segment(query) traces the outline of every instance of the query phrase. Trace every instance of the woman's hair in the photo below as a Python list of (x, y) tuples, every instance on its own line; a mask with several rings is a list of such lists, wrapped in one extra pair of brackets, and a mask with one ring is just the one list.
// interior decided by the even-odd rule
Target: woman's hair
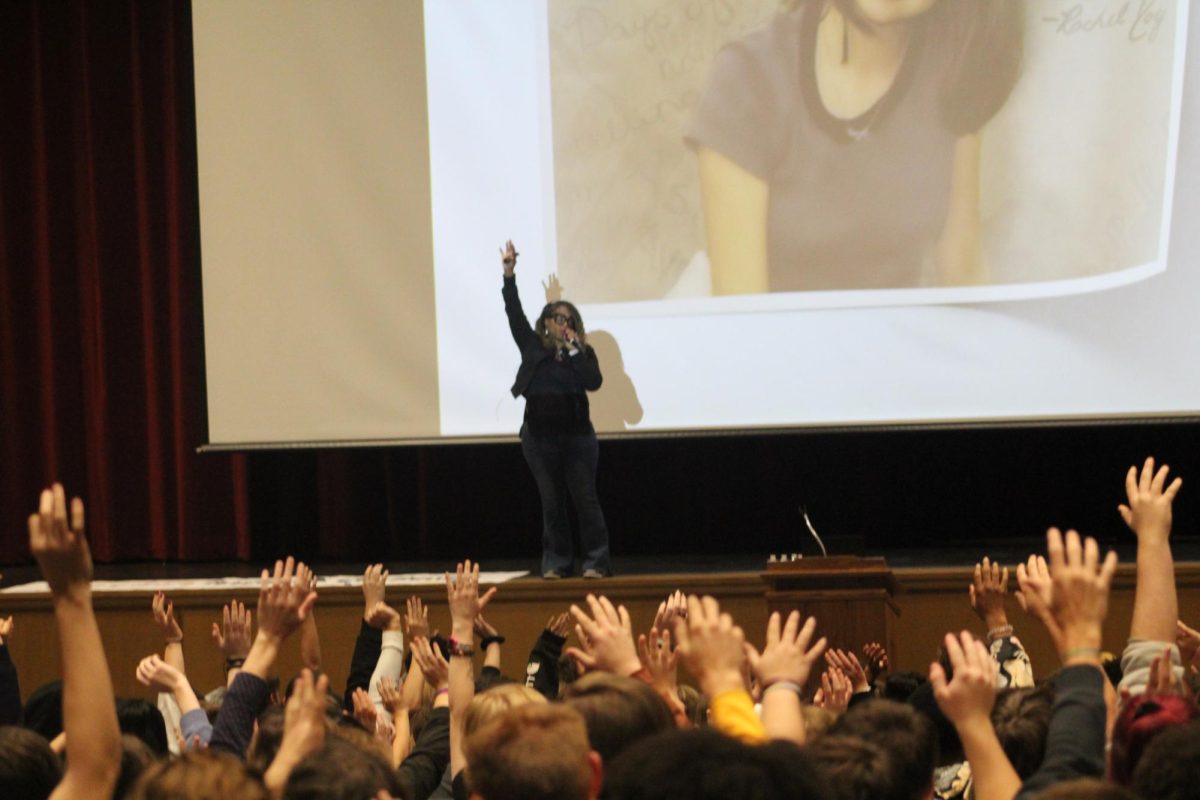
[[(1024, 0), (938, 0), (925, 15), (927, 19), (926, 45), (944, 47), (949, 56), (943, 75), (942, 98), (943, 123), (957, 136), (976, 132), (1004, 106), (1019, 77), (1023, 54), (1024, 22)], [(862, 30), (870, 30), (858, 11), (857, 0), (829, 0), (845, 18)], [(827, 0), (807, 0), (821, 4)]]
[(1128, 786), (1143, 753), (1151, 741), (1165, 729), (1175, 725), (1181, 725), (1197, 718), (1200, 713), (1190, 700), (1178, 695), (1145, 693), (1134, 697), (1127, 701), (1118, 715), (1112, 734), (1111, 777), (1114, 782)]
[(62, 767), (60, 759), (50, 748), (46, 739), (35, 731), (15, 726), (0, 726), (0, 785), (7, 796), (40, 800), (49, 797), (61, 779)]
[(270, 795), (258, 776), (243, 762), (232, 755), (203, 750), (188, 752), (173, 760), (157, 762), (144, 771), (137, 782), (126, 796), (126, 800), (170, 800), (183, 797), (193, 800), (269, 800)]
[(1005, 754), (1021, 779), (1025, 780), (1032, 776), (1040, 766), (1043, 758), (1049, 722), (1052, 715), (1055, 693), (1053, 685), (1047, 683), (1037, 687), (1005, 689), (999, 693), (991, 714), (992, 723)]
[(546, 327), (545, 320), (561, 308), (567, 309), (573, 321), (572, 328), (578, 336), (581, 344), (586, 345), (586, 333), (584, 323), (578, 309), (571, 303), (567, 301), (552, 302), (545, 305), (534, 326), (535, 331), (542, 343), (543, 347), (549, 350), (555, 349), (556, 345), (551, 339)]
[(547, 699), (534, 689), (514, 683), (497, 686), (475, 695), (465, 711), (463, 719), (463, 737), (467, 737), (502, 713), (512, 708), (529, 704), (547, 703)]
[(663, 699), (648, 685), (636, 679), (604, 673), (589, 673), (567, 687), (563, 694), (564, 702), (581, 713), (585, 721), (592, 749), (598, 752), (606, 764), (626, 747), (645, 737), (675, 727), (674, 717)]

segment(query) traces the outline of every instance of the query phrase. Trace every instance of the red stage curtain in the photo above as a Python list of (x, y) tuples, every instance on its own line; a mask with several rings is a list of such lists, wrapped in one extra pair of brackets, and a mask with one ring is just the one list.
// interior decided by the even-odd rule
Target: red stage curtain
[(193, 449), (205, 440), (205, 425), (190, 7), (186, 2), (6, 0), (0, 7), (0, 391), (0, 562), (27, 560), (26, 520), (40, 487), (57, 478), (88, 504), (90, 537), (96, 560), (250, 558), (246, 465), (240, 456), (197, 456)]

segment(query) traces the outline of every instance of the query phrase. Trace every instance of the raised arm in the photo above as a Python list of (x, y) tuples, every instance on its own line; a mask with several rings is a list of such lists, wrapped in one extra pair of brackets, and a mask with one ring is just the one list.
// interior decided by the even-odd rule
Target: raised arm
[(929, 677), (938, 706), (954, 726), (962, 742), (964, 752), (971, 766), (976, 800), (1011, 800), (1020, 788), (1020, 778), (1002, 748), (990, 718), (997, 690), (997, 676), (996, 665), (984, 644), (978, 641), (966, 630), (957, 637), (947, 633), (944, 643), (953, 671), (953, 678), (949, 680), (941, 665), (935, 661), (930, 667)]
[(370, 623), (372, 611), (378, 603), (386, 602), (386, 584), (389, 573), (381, 563), (367, 566), (364, 572), (362, 586), (364, 609), (360, 630), (355, 642), (345, 690), (343, 697), (343, 707), (347, 712), (353, 709), (352, 699), (355, 689), (360, 688), (367, 689), (379, 657), (382, 644), (382, 631)]
[(298, 629), (316, 601), (317, 595), (295, 580), (296, 561), (290, 556), (284, 561), (276, 561), (273, 573), (262, 570), (258, 607), (258, 631), (241, 671), (230, 685), (214, 728), (211, 748), (243, 757), (252, 734), (254, 721), (269, 700), (268, 676), (286, 639)]
[(810, 646), (816, 625), (816, 618), (809, 618), (801, 625), (800, 611), (792, 611), (783, 625), (779, 612), (773, 612), (768, 621), (765, 647), (761, 654), (750, 644), (746, 648), (751, 667), (763, 690), (762, 720), (769, 738), (790, 740), (802, 746), (806, 741), (801, 698), (813, 667), (828, 644), (823, 637)]
[(226, 686), (231, 684), (243, 665), (249, 653), (253, 637), (252, 613), (243, 603), (234, 600), (224, 606), (221, 623), (214, 622), (212, 626), (212, 638), (224, 657), (224, 666), (226, 677)]
[[(311, 610), (302, 623), (300, 630), (300, 659), (303, 666), (316, 674), (320, 672), (322, 664), (319, 634), (316, 623), (315, 611)], [(304, 565), (300, 565), (304, 569), (295, 576), (301, 586), (306, 586), (308, 590), (315, 593), (317, 588), (317, 577), (311, 569)]]
[(1052, 527), (1047, 534), (1051, 586), (1049, 592), (1047, 624), (1064, 667), (1055, 677), (1056, 696), (1047, 734), (1044, 759), (1037, 772), (1022, 785), (1019, 797), (1031, 796), (1054, 783), (1081, 777), (1101, 777), (1105, 767), (1105, 738), (1107, 710), (1104, 695), (1105, 678), (1101, 670), (1100, 657), (1102, 624), (1107, 612), (1109, 591), (1118, 559), (1111, 551), (1101, 563), (1098, 544), (1092, 539), (1081, 540), (1074, 530), (1064, 536)]
[(1118, 509), (1125, 522), (1137, 537), (1136, 587), (1130, 638), (1160, 642), (1174, 642), (1178, 612), (1173, 559), (1169, 541), (1172, 519), (1172, 503), (1182, 484), (1180, 477), (1166, 487), (1169, 466), (1164, 465), (1156, 471), (1153, 457), (1146, 459), (1139, 476), (1137, 467), (1130, 467), (1126, 477), (1127, 504), (1121, 504)]
[(519, 349), (523, 349), (536, 341), (537, 337), (523, 310), (518, 291), (515, 276), (515, 269), (518, 253), (510, 239), (501, 250), (501, 258), (503, 270), (503, 283), (502, 294), (505, 304), (505, 311), (512, 336)]
[(448, 602), (452, 625), (452, 635), (450, 641), (449, 686), (450, 718), (450, 750), (451, 772), (455, 775), (467, 766), (463, 745), (464, 733), (463, 728), (464, 716), (474, 694), (473, 655), (473, 640), (475, 621), (497, 592), (494, 587), (482, 595), (479, 594), (479, 565), (468, 560), (457, 565), (455, 576), (445, 575)]
[(186, 673), (182, 643), (183, 639), (182, 630), (173, 612), (173, 604), (162, 591), (155, 593), (152, 599), (152, 614), (155, 622), (162, 633), (164, 641), (164, 652), (163, 659), (181, 673)]
[(391, 711), (383, 700), (380, 690), (380, 682), (384, 679), (399, 680), (403, 667), (403, 638), (401, 614), (386, 603), (381, 602), (376, 604), (368, 616), (369, 624), (382, 630), (382, 643), (379, 657), (369, 683), (368, 695), (377, 713), (390, 723), (392, 719)]
[(63, 673), (63, 724), (66, 737), (67, 767), (61, 782), (50, 797), (60, 799), (106, 797), (112, 793), (120, 768), (121, 745), (112, 682), (92, 604), (91, 586), (92, 562), (84, 531), (85, 525), (84, 504), (78, 497), (71, 501), (69, 524), (64, 488), (58, 483), (41, 493), (39, 511), (28, 518), (31, 551), (50, 587), (58, 629)]
[(681, 661), (697, 680), (701, 690), (709, 699), (713, 727), (725, 734), (751, 744), (765, 741), (766, 733), (762, 723), (755, 714), (752, 700), (746, 688), (742, 668), (747, 656), (744, 633), (728, 613), (721, 612), (718, 602), (712, 597), (688, 596), (688, 616), (675, 622), (675, 633)]

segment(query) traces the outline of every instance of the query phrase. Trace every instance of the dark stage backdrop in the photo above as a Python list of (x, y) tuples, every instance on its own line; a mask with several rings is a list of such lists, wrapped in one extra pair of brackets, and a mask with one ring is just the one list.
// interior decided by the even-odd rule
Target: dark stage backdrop
[[(205, 426), (190, 8), (185, 2), (9, 0), (0, 5), (0, 496), (0, 563), (27, 561), (25, 522), (40, 487), (56, 477), (88, 502), (93, 550), (98, 560), (265, 559), (287, 551), (309, 559), (366, 560), (535, 557), (540, 548), (537, 492), (516, 444), (198, 456)], [(1200, 472), (1200, 430), (1195, 425), (1140, 424), (1109, 427), (832, 433), (621, 441), (602, 443), (599, 485), (618, 560), (622, 554), (764, 553), (800, 549), (798, 503), (806, 503), (823, 534), (867, 551), (1036, 537), (1049, 524), (1072, 525), (1112, 543), (1125, 541), (1116, 512), (1125, 467), (1152, 452), (1164, 458), (1188, 481), (1177, 504), (1177, 531), (1196, 531)]]

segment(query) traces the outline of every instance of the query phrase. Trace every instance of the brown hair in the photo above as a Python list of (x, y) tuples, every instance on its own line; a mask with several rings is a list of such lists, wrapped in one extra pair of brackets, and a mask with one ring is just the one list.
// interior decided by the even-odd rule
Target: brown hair
[(471, 790), (487, 800), (583, 800), (588, 797), (591, 784), (590, 749), (584, 721), (579, 713), (561, 704), (529, 703), (505, 711), (465, 739), (464, 748), (468, 764), (467, 777)]
[(589, 673), (567, 687), (563, 694), (564, 701), (583, 715), (592, 747), (608, 764), (621, 751), (641, 738), (675, 727), (674, 717), (664, 701), (650, 686), (636, 679), (605, 673)]
[(546, 698), (534, 689), (514, 683), (497, 686), (475, 695), (464, 713), (463, 722), (463, 737), (469, 736), (484, 725), (510, 709), (529, 704), (544, 704), (548, 702)]
[(570, 313), (573, 323), (572, 328), (578, 335), (581, 345), (586, 345), (586, 332), (583, 320), (576, 306), (568, 301), (561, 300), (556, 302), (545, 304), (534, 326), (535, 331), (542, 343), (543, 347), (549, 350), (555, 349), (555, 344), (551, 339), (546, 327), (545, 320), (553, 315), (560, 308), (566, 308)]
[(243, 762), (231, 755), (209, 751), (190, 751), (173, 760), (157, 762), (144, 771), (138, 781), (126, 796), (127, 800), (172, 800), (183, 796), (192, 800), (270, 800), (270, 794), (259, 778)]

